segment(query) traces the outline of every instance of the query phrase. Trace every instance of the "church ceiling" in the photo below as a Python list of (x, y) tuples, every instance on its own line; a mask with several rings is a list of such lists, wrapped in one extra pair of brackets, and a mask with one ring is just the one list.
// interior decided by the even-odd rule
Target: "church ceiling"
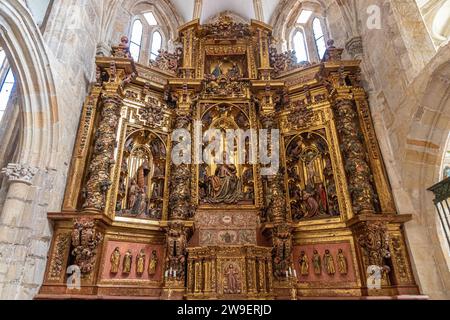
[[(257, 15), (254, 4), (260, 1), (246, 0), (203, 0), (200, 18), (201, 22), (207, 21), (207, 20), (221, 12), (226, 11), (231, 11), (236, 13), (246, 19), (255, 19)], [(195, 0), (171, 0), (173, 4), (185, 21), (189, 21), (193, 19), (194, 15)], [(271, 17), (280, 1), (281, 0), (260, 0), (265, 23), (268, 23)]]

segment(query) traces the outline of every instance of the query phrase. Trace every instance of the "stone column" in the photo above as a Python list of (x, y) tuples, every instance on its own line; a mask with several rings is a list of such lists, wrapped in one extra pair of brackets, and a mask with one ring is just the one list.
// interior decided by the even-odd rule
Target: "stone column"
[[(28, 246), (37, 244), (42, 246), (43, 241), (36, 242), (32, 227), (32, 225), (37, 219), (31, 215), (41, 213), (31, 210), (31, 206), (37, 205), (36, 201), (30, 201), (30, 199), (36, 198), (36, 193), (39, 186), (34, 185), (34, 177), (39, 173), (39, 169), (32, 166), (20, 164), (7, 164), (9, 165), (0, 172), (6, 177), (8, 185), (8, 189), (3, 207), (0, 213), (0, 251), (3, 255), (0, 259), (0, 299), (20, 299), (26, 297), (30, 294), (32, 296), (35, 290), (34, 285), (38, 285), (34, 279), (29, 280), (30, 276), (40, 272), (39, 268), (45, 267), (39, 262), (45, 260), (45, 253), (43, 257), (31, 256), (32, 250)], [(40, 240), (45, 235), (39, 235)]]
[(39, 169), (31, 166), (19, 164), (7, 164), (9, 165), (0, 172), (7, 177), (9, 186), (8, 191), (1, 215), (0, 216), (0, 221), (1, 225), (14, 226), (16, 227), (23, 226), (18, 219), (22, 215), (20, 215), (25, 209), (27, 199), (34, 176), (39, 172)]
[(359, 124), (358, 117), (353, 101), (349, 99), (338, 99), (335, 103), (333, 107), (336, 120), (336, 125), (341, 144), (341, 149), (343, 156), (345, 170), (347, 174), (348, 186), (352, 201), (354, 214), (371, 214), (375, 213), (375, 203), (377, 199), (372, 183), (372, 173), (368, 161), (366, 149), (364, 144), (363, 135)]
[(93, 153), (88, 170), (88, 179), (85, 188), (85, 201), (83, 205), (83, 209), (89, 211), (103, 211), (106, 205), (106, 197), (112, 183), (111, 179), (112, 167), (115, 162), (114, 157), (114, 153), (116, 145), (116, 137), (121, 111), (121, 99), (116, 95), (104, 95), (102, 98), (102, 106), (101, 117), (95, 137)]

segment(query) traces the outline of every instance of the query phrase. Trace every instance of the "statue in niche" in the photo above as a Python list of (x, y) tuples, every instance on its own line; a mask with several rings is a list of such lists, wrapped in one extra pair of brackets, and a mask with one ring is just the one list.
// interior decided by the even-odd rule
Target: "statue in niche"
[(212, 73), (213, 76), (217, 79), (221, 76), (223, 75), (223, 70), (222, 68), (223, 62), (219, 62), (215, 67)]
[[(129, 208), (132, 214), (138, 216), (146, 215), (147, 211), (147, 207), (149, 200), (147, 195), (148, 189), (148, 182), (150, 171), (149, 165), (147, 159), (138, 169), (135, 178), (132, 180), (136, 183), (131, 185), (129, 195), (130, 193), (130, 199), (133, 198), (133, 201), (130, 201)], [(132, 187), (135, 190), (131, 190)]]
[(341, 275), (347, 275), (348, 271), (348, 267), (347, 260), (344, 254), (342, 249), (339, 249), (337, 255), (338, 269)]
[(305, 252), (303, 250), (300, 255), (299, 263), (300, 265), (300, 274), (303, 276), (308, 276), (309, 274), (309, 265), (308, 258)]
[(328, 275), (333, 275), (336, 273), (334, 259), (329, 250), (325, 250), (325, 253), (323, 258), (324, 266), (325, 269)]
[(128, 165), (126, 159), (123, 159), (121, 167), (119, 182), (119, 188), (117, 198), (116, 207), (116, 211), (119, 212), (122, 210), (122, 204), (124, 199), (126, 195), (126, 180), (128, 173)]
[(330, 158), (327, 158), (324, 170), (324, 174), (326, 185), (326, 192), (328, 196), (329, 200), (329, 212), (331, 216), (338, 216), (340, 215), (338, 199), (335, 181), (334, 179), (334, 175)]
[(235, 269), (234, 265), (232, 264), (231, 263), (225, 271), (226, 287), (227, 288), (223, 291), (227, 294), (239, 294), (241, 293), (239, 276), (239, 270)]
[(199, 170), (199, 195), (201, 199), (203, 199), (207, 197), (208, 191), (208, 186), (209, 178), (207, 172), (207, 166), (205, 165), (200, 165)]
[(131, 250), (128, 250), (125, 254), (123, 261), (123, 265), (122, 272), (125, 274), (129, 274), (131, 273), (132, 263), (132, 259), (133, 259)]
[(450, 166), (446, 166), (444, 170), (444, 179), (450, 178)]
[(119, 247), (116, 247), (112, 254), (111, 255), (110, 259), (111, 265), (110, 273), (115, 274), (117, 274), (119, 271), (119, 267), (120, 263), (121, 255)]
[(254, 200), (254, 187), (253, 172), (252, 168), (249, 168), (244, 171), (242, 178), (244, 187), (244, 199), (247, 200)]
[(242, 77), (241, 76), (241, 71), (237, 63), (233, 61), (232, 66), (229, 70), (227, 75), (230, 79), (235, 81)]
[(314, 272), (316, 275), (320, 275), (322, 274), (322, 270), (321, 257), (317, 250), (314, 250), (313, 257), (313, 262)]
[(152, 254), (149, 264), (148, 271), (149, 276), (153, 276), (156, 274), (156, 270), (158, 262), (158, 259), (156, 250), (154, 250), (153, 249)]
[(204, 201), (211, 204), (217, 204), (221, 203), (230, 204), (235, 204), (242, 200), (244, 197), (242, 189), (242, 183), (241, 179), (237, 175), (237, 167), (233, 164), (219, 164), (216, 169), (214, 176), (208, 177), (207, 188), (207, 196)]
[(132, 208), (133, 208), (136, 202), (137, 194), (137, 189), (138, 187), (135, 179), (132, 179), (130, 183), (130, 185), (128, 195), (128, 200), (127, 207), (131, 209)]
[(311, 133), (304, 133), (295, 138), (289, 146), (287, 152), (288, 181), (290, 201), (292, 215), (295, 220), (301, 220), (319, 218), (330, 216), (339, 216), (339, 206), (331, 160), (326, 141), (319, 134)]
[(166, 155), (166, 152), (164, 144), (159, 140), (156, 139), (151, 142), (151, 147), (152, 153), (155, 158), (159, 160), (161, 160), (165, 159)]
[(143, 249), (141, 249), (136, 258), (136, 273), (139, 277), (140, 276), (144, 273), (145, 267), (145, 258), (146, 260), (145, 250)]

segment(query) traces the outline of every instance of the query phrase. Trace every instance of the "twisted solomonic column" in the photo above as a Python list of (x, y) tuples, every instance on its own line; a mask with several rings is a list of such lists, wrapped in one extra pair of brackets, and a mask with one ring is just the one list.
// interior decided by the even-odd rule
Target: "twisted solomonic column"
[(345, 99), (336, 102), (334, 106), (334, 111), (337, 129), (340, 139), (345, 168), (347, 174), (349, 189), (355, 214), (367, 213), (368, 214), (375, 213), (375, 205), (377, 198), (372, 182), (372, 173), (368, 162), (367, 153), (364, 144), (363, 135), (358, 120), (358, 116), (353, 101)]
[(88, 179), (84, 191), (85, 197), (85, 201), (83, 205), (83, 209), (100, 211), (104, 209), (106, 205), (106, 195), (112, 183), (111, 179), (112, 167), (115, 162), (114, 157), (114, 153), (116, 145), (116, 137), (120, 118), (122, 101), (117, 95), (104, 95), (102, 98), (102, 104), (101, 117), (95, 137), (93, 153), (88, 169)]

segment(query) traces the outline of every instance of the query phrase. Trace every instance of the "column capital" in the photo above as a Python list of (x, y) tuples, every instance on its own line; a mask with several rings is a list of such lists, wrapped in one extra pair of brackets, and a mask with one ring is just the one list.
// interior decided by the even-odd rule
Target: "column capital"
[(16, 182), (23, 183), (28, 185), (32, 185), (32, 181), (35, 175), (39, 172), (39, 168), (28, 165), (11, 163), (6, 166), (8, 167), (2, 169), (0, 173), (7, 177), (9, 182)]

